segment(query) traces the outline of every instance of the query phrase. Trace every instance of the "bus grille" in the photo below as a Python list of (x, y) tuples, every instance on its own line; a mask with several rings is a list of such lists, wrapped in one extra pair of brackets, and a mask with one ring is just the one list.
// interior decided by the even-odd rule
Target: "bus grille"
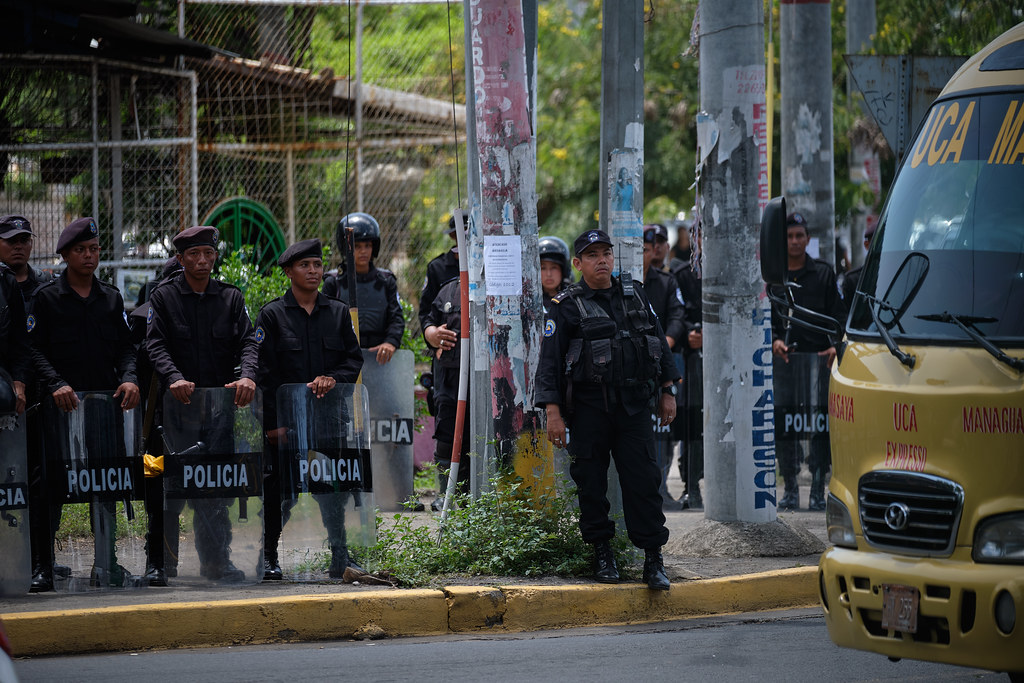
[(865, 539), (872, 546), (916, 555), (935, 556), (947, 556), (952, 553), (960, 521), (963, 502), (963, 488), (956, 483), (930, 475), (916, 473), (888, 472), (870, 472), (861, 477), (859, 484), (859, 516)]

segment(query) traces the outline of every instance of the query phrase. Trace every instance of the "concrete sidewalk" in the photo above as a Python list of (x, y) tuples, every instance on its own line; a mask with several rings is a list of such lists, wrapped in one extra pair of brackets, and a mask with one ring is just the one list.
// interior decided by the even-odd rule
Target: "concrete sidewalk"
[[(487, 577), (441, 588), (408, 589), (335, 583), (272, 583), (247, 586), (174, 587), (80, 593), (46, 593), (0, 599), (0, 614), (17, 656), (343, 639), (364, 639), (456, 633), (519, 632), (543, 629), (650, 622), (706, 615), (811, 606), (818, 603), (816, 553), (774, 556), (716, 556), (700, 544), (706, 537), (720, 535), (722, 528), (704, 519), (703, 511), (666, 512), (671, 538), (665, 549), (666, 568), (673, 585), (669, 592), (655, 592), (636, 582), (605, 586), (582, 579), (550, 579), (526, 580), (514, 577)], [(780, 513), (777, 526), (825, 541), (824, 512)], [(736, 544), (731, 537), (726, 540), (734, 552)], [(691, 552), (687, 546), (701, 548), (701, 553)]]

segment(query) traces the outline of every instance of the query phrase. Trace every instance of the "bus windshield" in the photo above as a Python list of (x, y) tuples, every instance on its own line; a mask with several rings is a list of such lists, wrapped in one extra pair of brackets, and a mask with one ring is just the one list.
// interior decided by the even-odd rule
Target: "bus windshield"
[(852, 306), (848, 329), (852, 338), (879, 336), (869, 306), (879, 304), (903, 260), (912, 252), (924, 253), (931, 265), (921, 287), (890, 333), (904, 344), (918, 339), (942, 343), (972, 343), (959, 327), (937, 320), (935, 315), (945, 313), (977, 321), (976, 330), (995, 343), (1024, 347), (1024, 97), (1024, 93), (974, 94), (934, 104), (894, 184), (879, 223)]

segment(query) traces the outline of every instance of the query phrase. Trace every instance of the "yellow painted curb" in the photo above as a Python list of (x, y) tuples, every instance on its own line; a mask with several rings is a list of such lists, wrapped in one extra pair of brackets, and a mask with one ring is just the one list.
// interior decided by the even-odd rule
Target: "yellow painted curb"
[(309, 641), (351, 638), (374, 638), (480, 632), (518, 632), (546, 629), (663, 621), (696, 616), (812, 606), (818, 604), (817, 567), (804, 567), (736, 577), (678, 582), (667, 592), (651, 591), (641, 584), (486, 587), (453, 586), (440, 590), (384, 590), (345, 594), (289, 596), (275, 598), (125, 606), (81, 610), (9, 613), (2, 616), (16, 656)]
[(448, 632), (448, 610), (442, 590), (366, 591), (358, 594), (316, 595), (189, 603), (138, 605), (87, 610), (11, 613), (2, 616), (15, 656), (65, 654), (87, 652), (229, 645), (292, 641), (308, 641), (356, 637), (374, 638), (413, 635), (436, 635)]

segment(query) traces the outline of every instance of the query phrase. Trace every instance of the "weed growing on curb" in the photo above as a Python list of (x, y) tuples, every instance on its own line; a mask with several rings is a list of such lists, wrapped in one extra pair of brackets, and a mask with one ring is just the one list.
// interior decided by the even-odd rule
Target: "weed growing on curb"
[[(491, 479), (491, 488), (475, 500), (462, 495), (449, 513), (439, 542), (437, 527), (417, 525), (415, 516), (399, 513), (387, 519), (377, 515), (377, 544), (357, 551), (358, 555), (374, 568), (389, 571), (402, 586), (420, 586), (429, 584), (440, 577), (456, 574), (535, 577), (547, 575), (586, 576), (592, 572), (592, 550), (580, 537), (574, 490), (536, 491), (525, 485), (521, 478), (497, 477)], [(613, 543), (619, 557), (628, 560), (628, 541), (619, 535)]]

